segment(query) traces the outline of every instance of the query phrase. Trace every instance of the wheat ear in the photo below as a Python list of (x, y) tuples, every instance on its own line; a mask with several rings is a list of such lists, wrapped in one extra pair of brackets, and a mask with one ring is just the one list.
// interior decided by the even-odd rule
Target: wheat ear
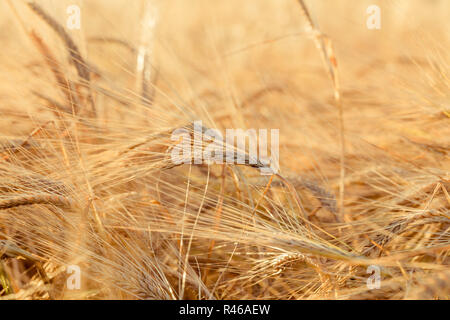
[(93, 111), (95, 114), (95, 107), (90, 86), (91, 79), (90, 76), (90, 71), (86, 62), (82, 56), (78, 47), (70, 36), (62, 26), (41, 7), (33, 1), (29, 0), (27, 3), (31, 10), (37, 15), (45, 22), (47, 23), (50, 28), (54, 30), (64, 43), (69, 53), (70, 60), (75, 67), (79, 76), (84, 83), (88, 89), (88, 100), (91, 105)]
[(68, 207), (73, 206), (74, 201), (70, 198), (59, 195), (51, 194), (37, 194), (35, 195), (25, 195), (17, 197), (12, 199), (8, 199), (0, 200), (0, 210), (4, 209), (8, 209), (21, 206), (37, 204), (49, 204), (57, 206)]

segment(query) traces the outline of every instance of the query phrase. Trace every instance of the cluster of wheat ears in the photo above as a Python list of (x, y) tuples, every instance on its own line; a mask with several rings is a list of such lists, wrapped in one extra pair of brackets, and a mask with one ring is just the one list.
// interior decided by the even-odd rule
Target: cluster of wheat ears
[[(0, 298), (11, 299), (447, 299), (450, 295), (450, 146), (449, 1), (380, 1), (382, 29), (369, 30), (365, 23), (368, 1), (305, 1), (301, 0), (227, 1), (194, 0), (75, 1), (81, 9), (81, 30), (67, 28), (67, 1), (0, 1), (0, 242)], [(172, 164), (168, 155), (174, 143), (170, 135), (177, 127), (191, 129), (194, 120), (201, 120), (209, 128), (280, 128), (280, 171), (274, 176), (261, 176), (255, 165), (211, 164)], [(81, 288), (68, 286), (69, 266), (79, 267)], [(379, 286), (368, 285), (378, 275)]]

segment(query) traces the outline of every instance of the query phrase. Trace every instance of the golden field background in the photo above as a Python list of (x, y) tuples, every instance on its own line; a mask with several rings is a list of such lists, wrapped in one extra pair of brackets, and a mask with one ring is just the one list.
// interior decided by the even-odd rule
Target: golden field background
[[(450, 209), (450, 83), (449, 66), (450, 4), (447, 0), (333, 1), (304, 1), (321, 34), (307, 29), (307, 20), (297, 0), (209, 1), (205, 0), (131, 1), (35, 1), (60, 26), (66, 26), (68, 4), (81, 7), (81, 30), (68, 30), (65, 39), (24, 0), (0, 1), (0, 253), (0, 297), (7, 299), (445, 299), (449, 298)], [(262, 176), (251, 166), (199, 165), (170, 166), (166, 159), (171, 147), (170, 132), (200, 119), (209, 128), (280, 129), (280, 177)], [(322, 59), (315, 41), (323, 33), (333, 46), (340, 86), (336, 88), (327, 73), (329, 61)], [(366, 29), (366, 8), (373, 3), (381, 7), (381, 30)], [(81, 267), (81, 289), (67, 289), (68, 265)], [(380, 289), (367, 288), (367, 266), (381, 267)], [(82, 61), (72, 61), (67, 36), (77, 45)], [(138, 57), (145, 52), (146, 73), (139, 69)], [(89, 80), (83, 79), (77, 66), (89, 73)], [(154, 27), (145, 17), (155, 17)], [(342, 100), (333, 98), (338, 89)]]

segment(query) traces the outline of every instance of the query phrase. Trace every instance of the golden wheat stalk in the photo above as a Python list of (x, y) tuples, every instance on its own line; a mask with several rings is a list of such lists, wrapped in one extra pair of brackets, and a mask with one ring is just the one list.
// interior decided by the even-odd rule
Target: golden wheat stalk
[(339, 137), (341, 150), (340, 161), (340, 171), (339, 194), (339, 216), (335, 216), (339, 221), (345, 218), (344, 206), (345, 190), (345, 152), (346, 154), (345, 145), (345, 132), (343, 106), (341, 96), (340, 81), (338, 72), (337, 61), (332, 41), (322, 32), (313, 20), (306, 5), (303, 0), (298, 0), (304, 17), (305, 17), (309, 28), (313, 36), (313, 38), (324, 62), (327, 66), (329, 76), (333, 83), (334, 99), (339, 112)]
[(152, 73), (153, 47), (153, 36), (156, 19), (154, 4), (150, 1), (146, 0), (144, 5), (142, 18), (141, 19), (141, 38), (137, 53), (136, 72), (140, 83), (141, 97), (143, 103), (147, 105), (151, 105), (153, 99), (154, 89), (153, 87), (150, 93), (149, 86), (152, 86), (152, 79), (153, 71)]
[(17, 207), (22, 206), (37, 204), (47, 204), (64, 207), (71, 207), (74, 205), (74, 201), (71, 198), (59, 195), (53, 194), (37, 194), (35, 195), (24, 195), (20, 196), (10, 199), (6, 199), (0, 200), (0, 210), (8, 209)]

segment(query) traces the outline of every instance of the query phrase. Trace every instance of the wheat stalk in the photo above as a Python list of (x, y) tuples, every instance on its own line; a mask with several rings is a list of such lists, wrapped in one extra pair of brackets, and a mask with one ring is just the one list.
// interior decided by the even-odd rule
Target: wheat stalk
[(298, 0), (303, 14), (306, 19), (309, 28), (313, 36), (313, 38), (324, 62), (327, 66), (328, 74), (333, 84), (334, 96), (335, 102), (339, 112), (339, 137), (341, 150), (340, 159), (340, 172), (339, 195), (339, 214), (338, 219), (341, 220), (345, 218), (344, 206), (345, 190), (345, 152), (346, 154), (345, 145), (345, 132), (344, 121), (343, 106), (341, 98), (341, 93), (339, 76), (336, 57), (332, 42), (325, 34), (323, 34), (317, 25), (313, 20), (305, 3), (303, 0)]
[(67, 207), (71, 207), (74, 205), (74, 201), (71, 198), (59, 195), (53, 194), (38, 194), (34, 195), (24, 195), (20, 196), (10, 199), (6, 199), (0, 200), (0, 210), (8, 209), (17, 207), (22, 206), (37, 204), (49, 204), (57, 206)]

